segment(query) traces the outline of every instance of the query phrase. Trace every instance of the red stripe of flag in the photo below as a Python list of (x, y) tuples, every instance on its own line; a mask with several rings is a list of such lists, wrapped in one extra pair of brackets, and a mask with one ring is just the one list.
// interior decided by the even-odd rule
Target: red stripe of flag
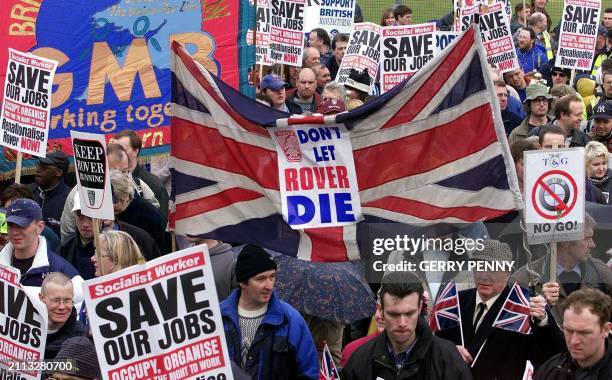
[[(353, 151), (354, 157), (359, 189), (363, 190), (378, 186), (394, 180), (430, 171), (445, 164), (453, 162), (481, 150), (497, 140), (490, 106), (485, 104), (470, 111), (450, 122), (417, 134)], [(479, 129), (473, 126), (480, 125)]]
[(216, 129), (191, 122), (174, 116), (172, 134), (172, 156), (187, 161), (246, 176), (252, 179), (265, 188), (279, 190), (276, 152), (255, 146), (239, 142), (224, 136)]
[(322, 262), (348, 261), (348, 257), (346, 247), (344, 243), (343, 227), (327, 227), (323, 228), (318, 228), (304, 229), (304, 231), (310, 238), (312, 247), (311, 252), (311, 261)]
[(248, 201), (264, 197), (263, 195), (253, 191), (240, 188), (231, 188), (217, 193), (207, 197), (199, 198), (195, 200), (183, 203), (177, 204), (174, 218), (178, 220), (191, 217), (210, 211), (216, 210), (227, 206), (236, 203)]
[(408, 122), (414, 119), (440, 90), (458, 66), (463, 60), (474, 43), (474, 29), (470, 28), (462, 37), (461, 39), (448, 54), (429, 77), (414, 94), (412, 98), (403, 106), (397, 111), (395, 115), (386, 122), (381, 129), (391, 128)]
[(413, 216), (427, 220), (439, 219), (453, 217), (461, 219), (466, 221), (473, 222), (504, 215), (513, 210), (499, 210), (476, 206), (472, 207), (465, 206), (445, 208), (422, 202), (393, 196), (389, 196), (381, 199), (363, 204), (362, 207), (373, 207)]

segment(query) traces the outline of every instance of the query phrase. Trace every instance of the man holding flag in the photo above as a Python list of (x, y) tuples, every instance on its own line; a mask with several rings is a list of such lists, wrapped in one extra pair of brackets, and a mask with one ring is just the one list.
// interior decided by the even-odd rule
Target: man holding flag
[[(540, 296), (530, 298), (528, 291), (514, 284), (508, 284), (511, 271), (490, 271), (473, 271), (476, 288), (458, 292), (458, 304), (453, 306), (452, 290), (454, 283), (446, 287), (434, 306), (432, 318), (434, 331), (436, 335), (454, 342), (463, 358), (472, 368), (472, 373), (475, 379), (483, 379), (496, 378), (500, 380), (521, 378), (526, 361), (530, 360), (536, 366), (563, 349), (562, 335), (547, 308), (545, 299)], [(507, 244), (492, 240), (485, 240), (483, 249), (474, 253), (472, 260), (483, 261), (488, 264), (498, 262), (512, 263), (511, 248)], [(509, 268), (508, 264), (499, 267)]]

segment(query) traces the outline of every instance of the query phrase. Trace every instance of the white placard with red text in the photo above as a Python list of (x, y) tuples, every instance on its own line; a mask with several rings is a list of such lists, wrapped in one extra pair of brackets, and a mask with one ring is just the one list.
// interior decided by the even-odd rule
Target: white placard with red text
[(504, 4), (499, 2), (491, 5), (487, 8), (487, 11), (480, 15), (480, 26), (482, 41), (487, 56), (487, 60), (490, 65), (498, 69), (503, 73), (519, 68), (519, 63), (512, 36), (510, 26), (510, 22), (505, 12)]
[(270, 22), (270, 32), (268, 54), (270, 60), (276, 63), (285, 64), (291, 66), (301, 67), (304, 44), (304, 18), (305, 14), (306, 0), (269, 0)]
[(524, 152), (524, 158), (525, 178), (524, 182), (525, 206), (525, 220), (529, 244), (538, 244), (556, 241), (567, 241), (580, 240), (584, 238), (585, 203), (585, 162), (584, 148), (562, 148)]
[[(270, 17), (269, 0), (257, 0), (256, 17), (256, 47), (255, 45), (256, 53), (256, 64), (271, 65), (275, 62), (270, 60), (268, 51), (270, 36)], [(252, 41), (251, 37), (250, 41)]]
[(595, 55), (595, 48), (598, 31), (599, 21), (601, 9), (601, 0), (565, 0), (564, 4), (564, 8), (561, 20), (559, 42), (555, 65), (559, 67), (580, 70), (586, 70), (590, 71)]
[(4, 101), (0, 110), (1, 139), (0, 144), (8, 148), (39, 157), (46, 157), (51, 105), (52, 85), (55, 72), (58, 62), (9, 48), (9, 53), (4, 90)]
[(31, 299), (27, 292), (22, 288), (19, 282), (20, 274), (15, 268), (0, 266), (0, 348), (0, 379), (21, 379), (25, 380), (40, 379), (42, 365), (39, 365), (44, 359), (47, 335), (47, 326), (48, 320), (46, 307), (37, 299)]
[(275, 143), (278, 157), (279, 179), (283, 218), (294, 229), (341, 226), (356, 224), (362, 217), (352, 146), (348, 130), (342, 124), (334, 125), (298, 125), (271, 129), (270, 133)]
[(475, 22), (475, 19), (479, 12), (480, 4), (480, 0), (454, 0), (454, 9), (455, 21), (453, 30), (457, 32), (461, 32), (469, 28), (471, 24)]
[(371, 80), (370, 89), (374, 82), (378, 68), (380, 57), (380, 40), (382, 27), (372, 23), (359, 23), (354, 25), (345, 54), (337, 73), (335, 80), (340, 84), (344, 84), (349, 76), (350, 70), (353, 69), (360, 71), (367, 69)]
[[(102, 375), (104, 380), (146, 378), (183, 379), (208, 378), (233, 379), (208, 249), (203, 245), (169, 254), (141, 265), (134, 266), (111, 274), (87, 281), (83, 285), (87, 310)], [(132, 350), (120, 349), (131, 344)]]

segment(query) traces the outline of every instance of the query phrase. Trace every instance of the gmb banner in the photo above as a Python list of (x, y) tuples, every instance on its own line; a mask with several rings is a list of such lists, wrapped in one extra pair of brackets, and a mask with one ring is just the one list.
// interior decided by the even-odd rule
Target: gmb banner
[[(169, 153), (170, 131), (171, 74), (170, 44), (175, 40), (186, 46), (191, 55), (207, 69), (244, 93), (254, 93), (254, 88), (248, 84), (248, 69), (254, 62), (255, 47), (247, 41), (248, 30), (255, 26), (255, 6), (248, 0), (203, 0), (199, 1), (169, 0), (99, 0), (77, 1), (55, 0), (3, 0), (0, 4), (0, 79), (4, 83), (9, 47), (59, 62), (54, 80), (49, 128), (49, 150), (62, 150), (71, 156), (70, 130), (113, 135), (123, 129), (131, 129), (142, 135), (144, 146), (141, 156)], [(14, 152), (4, 149), (5, 160), (0, 160), (0, 171), (5, 175), (14, 168)], [(24, 161), (24, 168), (34, 168), (34, 160)]]

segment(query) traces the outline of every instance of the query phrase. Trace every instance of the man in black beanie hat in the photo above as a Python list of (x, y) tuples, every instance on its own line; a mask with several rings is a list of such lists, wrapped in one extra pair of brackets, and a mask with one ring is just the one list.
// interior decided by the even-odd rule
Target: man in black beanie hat
[(237, 258), (235, 270), (236, 280), (239, 284), (239, 289), (234, 290), (228, 298), (221, 303), (221, 311), (230, 359), (236, 363), (254, 378), (274, 380), (291, 379), (318, 379), (319, 367), (317, 354), (312, 337), (304, 320), (295, 309), (277, 297), (273, 291), (277, 264), (263, 248), (252, 245), (245, 245)]

